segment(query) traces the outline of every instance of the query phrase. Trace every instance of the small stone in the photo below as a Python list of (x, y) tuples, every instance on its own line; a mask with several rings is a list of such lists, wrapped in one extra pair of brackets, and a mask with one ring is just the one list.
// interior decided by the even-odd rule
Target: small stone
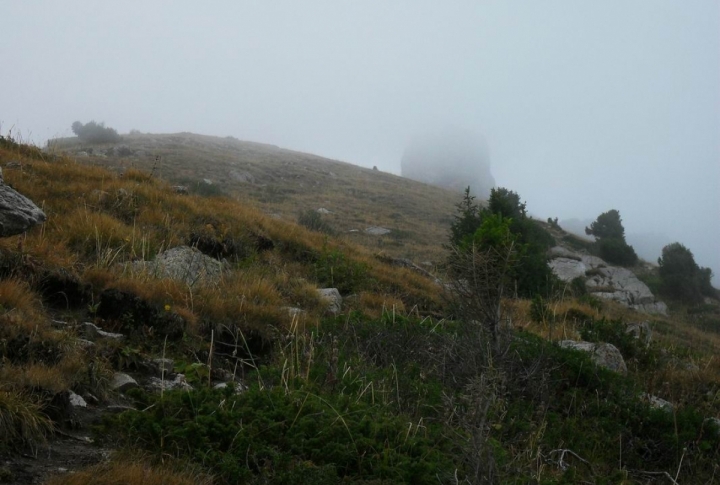
[(332, 212), (325, 208), (321, 207), (316, 210), (319, 214), (332, 214)]
[(77, 394), (72, 391), (69, 391), (69, 400), (71, 405), (75, 407), (79, 407), (86, 408), (87, 406), (87, 402), (81, 396)]
[(373, 226), (366, 228), (364, 232), (371, 235), (380, 236), (388, 234), (392, 231), (391, 230), (383, 227), (376, 226)]
[(115, 373), (111, 384), (111, 388), (120, 392), (124, 392), (130, 389), (139, 387), (137, 381), (130, 376), (126, 374), (122, 373)]
[(92, 323), (88, 322), (84, 322), (82, 325), (83, 331), (86, 337), (91, 340), (95, 340), (99, 338), (105, 338), (117, 340), (123, 339), (124, 335), (117, 333), (113, 333), (104, 331)]

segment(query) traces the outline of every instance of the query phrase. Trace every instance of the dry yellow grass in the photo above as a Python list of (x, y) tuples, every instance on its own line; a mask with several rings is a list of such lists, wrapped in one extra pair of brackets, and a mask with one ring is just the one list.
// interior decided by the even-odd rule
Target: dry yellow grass
[(108, 463), (98, 465), (73, 473), (67, 473), (51, 478), (44, 482), (44, 485), (212, 485), (213, 481), (211, 476), (190, 470), (163, 465), (154, 466), (137, 457), (117, 458)]

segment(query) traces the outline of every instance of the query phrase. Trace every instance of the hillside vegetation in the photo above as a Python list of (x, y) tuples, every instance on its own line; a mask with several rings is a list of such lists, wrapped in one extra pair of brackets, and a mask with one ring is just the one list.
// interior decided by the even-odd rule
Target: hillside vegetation
[[(485, 296), (457, 291), (474, 285), (441, 264), (436, 279), (391, 257), (412, 255), (415, 262), (430, 255), (437, 264), (449, 260), (443, 249), (460, 196), (379, 173), (299, 154), (284, 168), (259, 156), (279, 149), (193, 135), (139, 135), (124, 138), (126, 144), (162, 140), (165, 152), (127, 159), (65, 156), (0, 138), (0, 160), (5, 181), (44, 209), (48, 221), (22, 235), (0, 240), (0, 483), (93, 484), (247, 484), (536, 483), (712, 483), (720, 473), (720, 364), (715, 356), (720, 346), (720, 321), (715, 303), (700, 307), (674, 306), (670, 317), (649, 317), (562, 287), (532, 300), (514, 297), (513, 291), (497, 293), (497, 320), (491, 349), (485, 315), (474, 310), (488, 304)], [(194, 285), (159, 276), (137, 264), (182, 244), (194, 246), (226, 262), (218, 282)], [(226, 196), (179, 193), (171, 187), (182, 178), (226, 180), (207, 159), (189, 159), (204, 150), (216, 157), (224, 149), (228, 168), (239, 151), (248, 150), (246, 165), (257, 170), (254, 185), (218, 184)], [(77, 429), (92, 436), (93, 444), (82, 442), (83, 449), (116, 450), (109, 456), (74, 465), (70, 475), (50, 466), (31, 477), (19, 466), (31, 451), (77, 441)], [(325, 234), (294, 223), (298, 207), (336, 209), (335, 235), (354, 224), (383, 225), (407, 234), (394, 245)], [(179, 390), (113, 389), (113, 373), (123, 371), (145, 380), (156, 358), (172, 358), (189, 385)], [(568, 339), (613, 343), (627, 362), (627, 374), (597, 366), (587, 353), (562, 348), (557, 341)], [(511, 222), (491, 218), (477, 237), (507, 242)], [(655, 335), (649, 345), (625, 331), (628, 324), (647, 320)], [(316, 289), (334, 287), (343, 295), (342, 310), (333, 313)], [(87, 341), (84, 321), (125, 337)], [(67, 404), (70, 390), (89, 399), (86, 415)], [(565, 237), (558, 228), (548, 228), (557, 241)], [(493, 283), (488, 272), (468, 273)], [(158, 167), (140, 166), (159, 155)], [(376, 198), (372, 206), (355, 189)], [(291, 182), (281, 178), (296, 173), (304, 176)], [(38, 461), (51, 460), (50, 453), (39, 452)], [(169, 158), (186, 162), (162, 166)], [(534, 232), (521, 224), (524, 238)]]
[[(185, 133), (167, 135), (133, 134), (123, 136), (122, 144), (87, 144), (76, 138), (50, 140), (49, 149), (67, 154), (84, 162), (115, 169), (136, 168), (144, 170), (172, 183), (185, 186), (193, 193), (204, 195), (224, 195), (259, 208), (263, 212), (294, 222), (302, 211), (324, 208), (331, 213), (322, 216), (335, 231), (350, 240), (375, 250), (381, 250), (390, 255), (420, 261), (438, 262), (444, 258), (441, 246), (446, 240), (446, 230), (458, 195), (454, 192), (386, 173), (312, 155), (279, 148), (275, 146), (238, 140), (232, 137), (223, 138)], [(364, 228), (379, 226), (392, 230), (388, 235), (381, 237), (365, 234)]]

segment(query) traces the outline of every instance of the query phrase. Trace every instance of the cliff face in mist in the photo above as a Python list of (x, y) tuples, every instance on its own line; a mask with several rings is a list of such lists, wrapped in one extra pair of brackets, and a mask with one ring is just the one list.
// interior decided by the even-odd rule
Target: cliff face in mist
[(421, 134), (414, 137), (407, 147), (401, 161), (401, 175), (414, 180), (463, 192), (466, 187), (470, 186), (472, 194), (483, 199), (487, 198), (495, 182), (490, 170), (490, 159), (488, 149), (483, 137), (455, 129), (445, 129), (445, 130)]

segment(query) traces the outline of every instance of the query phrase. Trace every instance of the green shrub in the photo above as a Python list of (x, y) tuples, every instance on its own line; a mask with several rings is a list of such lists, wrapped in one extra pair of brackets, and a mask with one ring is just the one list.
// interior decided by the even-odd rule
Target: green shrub
[(624, 266), (632, 266), (637, 263), (638, 258), (632, 246), (627, 244), (625, 238), (624, 229), (619, 211), (613, 209), (600, 215), (591, 225), (585, 229), (587, 235), (592, 235), (596, 238), (596, 242), (593, 248), (593, 252), (608, 262)]
[(452, 463), (438, 446), (443, 439), (431, 424), (417, 429), (408, 428), (408, 418), (388, 412), (383, 406), (370, 404), (338, 394), (319, 394), (317, 389), (289, 391), (279, 385), (269, 390), (254, 386), (237, 396), (232, 389), (165, 393), (164, 398), (137, 395), (146, 410), (126, 412), (111, 422), (111, 427), (125, 439), (161, 456), (169, 454), (181, 458), (187, 458), (208, 468), (225, 483), (335, 484), (347, 480), (386, 480), (390, 483), (406, 483), (429, 484), (437, 483), (436, 475), (447, 475), (453, 470)]
[(324, 233), (330, 235), (334, 234), (334, 231), (328, 222), (323, 219), (321, 214), (312, 209), (308, 209), (298, 214), (297, 223), (313, 231)]
[(103, 122), (98, 123), (94, 121), (91, 121), (85, 124), (77, 121), (72, 124), (72, 130), (78, 137), (80, 141), (88, 143), (113, 143), (121, 141), (122, 139), (115, 129), (105, 126)]
[(680, 243), (677, 242), (663, 247), (662, 256), (658, 259), (661, 291), (664, 296), (690, 304), (697, 304), (703, 302), (703, 296), (716, 297), (716, 291), (711, 284), (712, 271), (708, 268), (702, 268), (697, 265), (691, 251)]
[(346, 295), (356, 292), (365, 287), (369, 279), (367, 265), (361, 262), (355, 261), (347, 257), (344, 252), (339, 249), (331, 249), (324, 247), (315, 264), (315, 274), (319, 285), (329, 287), (337, 288), (341, 294)]
[(625, 243), (625, 240), (610, 238), (612, 239), (602, 239), (597, 242), (597, 255), (609, 263), (617, 264), (626, 267), (635, 265), (637, 263), (638, 259), (633, 247)]

